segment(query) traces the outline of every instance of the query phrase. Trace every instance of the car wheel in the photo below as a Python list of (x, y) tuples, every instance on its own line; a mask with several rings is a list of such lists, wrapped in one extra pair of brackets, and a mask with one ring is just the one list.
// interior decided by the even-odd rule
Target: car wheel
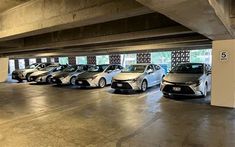
[(76, 77), (74, 75), (70, 80), (70, 85), (76, 85)]
[(51, 76), (48, 76), (46, 79), (46, 83), (50, 83), (48, 84), (52, 83), (51, 78)]
[(23, 81), (24, 80), (18, 79), (18, 83), (22, 83)]
[(206, 82), (203, 93), (203, 97), (206, 97), (208, 92), (208, 86)]
[(141, 91), (144, 92), (147, 90), (147, 82), (148, 81), (144, 80), (141, 85)]
[(30, 74), (32, 73), (28, 73), (27, 75), (26, 73), (26, 78), (27, 82), (30, 82)]
[(99, 81), (99, 87), (102, 88), (106, 86), (106, 80), (103, 78), (102, 77)]

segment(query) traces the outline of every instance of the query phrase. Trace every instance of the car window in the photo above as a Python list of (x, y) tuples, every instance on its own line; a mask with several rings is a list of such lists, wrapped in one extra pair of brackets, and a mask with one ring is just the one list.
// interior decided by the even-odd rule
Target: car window
[(147, 72), (149, 70), (153, 70), (154, 72), (154, 69), (152, 65), (149, 65), (147, 68)]
[(112, 71), (116, 69), (116, 66), (114, 65), (112, 65), (108, 67), (106, 71), (112, 70)]
[(156, 70), (160, 70), (161, 69), (158, 65), (154, 65)]
[(143, 73), (145, 71), (146, 67), (146, 65), (131, 65), (121, 71), (124, 73)]

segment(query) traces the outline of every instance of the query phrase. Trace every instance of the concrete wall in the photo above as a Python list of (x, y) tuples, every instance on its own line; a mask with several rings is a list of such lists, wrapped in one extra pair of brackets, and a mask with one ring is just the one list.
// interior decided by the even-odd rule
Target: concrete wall
[[(224, 41), (214, 41), (213, 43), (212, 56), (213, 57), (212, 64), (213, 65), (212, 72), (212, 95), (211, 104), (216, 106), (231, 107), (235, 108), (235, 40), (228, 40)], [(225, 52), (224, 51), (228, 53), (228, 60), (224, 61), (220, 61), (220, 56), (221, 52)]]
[(5, 82), (7, 80), (8, 76), (8, 60), (10, 59), (6, 58), (0, 58), (0, 82)]

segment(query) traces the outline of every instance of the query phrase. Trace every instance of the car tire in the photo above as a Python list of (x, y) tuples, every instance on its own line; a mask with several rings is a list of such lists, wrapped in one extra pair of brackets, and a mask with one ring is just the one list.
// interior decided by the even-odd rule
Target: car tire
[(70, 85), (74, 85), (72, 86), (76, 85), (76, 77), (74, 76), (72, 77), (71, 77), (70, 81)]
[(31, 73), (27, 73), (26, 76), (27, 83), (28, 82), (30, 82), (29, 76), (30, 78)]
[(206, 82), (203, 93), (203, 97), (206, 97), (208, 92), (208, 86)]
[(19, 82), (17, 83), (22, 83), (24, 81), (20, 79), (16, 80)]
[(100, 79), (98, 84), (100, 88), (102, 88), (106, 86), (106, 82), (105, 78), (102, 78)]
[(146, 91), (148, 86), (146, 85), (148, 85), (146, 80), (142, 80), (144, 81), (141, 83), (141, 91), (144, 92)]
[(51, 84), (52, 83), (51, 80), (51, 76), (48, 76), (46, 79), (46, 83)]

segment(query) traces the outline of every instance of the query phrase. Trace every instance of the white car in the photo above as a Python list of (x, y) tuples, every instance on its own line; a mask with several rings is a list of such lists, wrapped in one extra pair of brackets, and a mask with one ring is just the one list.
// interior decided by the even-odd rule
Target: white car
[(176, 95), (185, 96), (201, 96), (206, 97), (208, 92), (211, 91), (211, 66), (207, 64), (199, 63), (181, 63), (183, 64), (179, 64), (172, 69), (164, 78), (162, 81), (160, 90), (162, 91), (165, 96), (178, 96)]
[(50, 65), (52, 65), (55, 63), (35, 63), (33, 64), (32, 64), (28, 66), (24, 69), (22, 69), (16, 70), (12, 72), (12, 79), (19, 80), (17, 81), (22, 82), (23, 80), (27, 80), (28, 82), (30, 81), (29, 76), (34, 72), (38, 71), (38, 70), (46, 67)]
[(75, 85), (75, 81), (77, 76), (82, 73), (86, 71), (91, 67), (94, 65), (71, 65), (73, 66), (69, 66), (60, 72), (57, 73), (52, 76), (51, 79), (52, 82), (58, 85)]
[(88, 71), (81, 74), (77, 76), (76, 83), (76, 85), (83, 87), (102, 87), (100, 88), (107, 86), (105, 85), (111, 84), (112, 78), (116, 75), (120, 73), (123, 68), (122, 66), (113, 64), (112, 65), (104, 64), (102, 65), (98, 65), (91, 68)]
[(157, 85), (161, 83), (162, 79), (165, 75), (165, 71), (164, 70), (161, 66), (153, 64), (135, 64), (128, 67), (128, 68), (124, 70), (119, 74), (113, 77), (111, 88), (118, 90), (140, 90), (144, 92), (149, 87), (151, 87)]
[(51, 77), (55, 74), (61, 71), (65, 68), (67, 67), (67, 65), (63, 65), (55, 64), (56, 65), (51, 65), (47, 67), (40, 69), (37, 71), (31, 74), (29, 77), (30, 82), (45, 83), (51, 83)]

